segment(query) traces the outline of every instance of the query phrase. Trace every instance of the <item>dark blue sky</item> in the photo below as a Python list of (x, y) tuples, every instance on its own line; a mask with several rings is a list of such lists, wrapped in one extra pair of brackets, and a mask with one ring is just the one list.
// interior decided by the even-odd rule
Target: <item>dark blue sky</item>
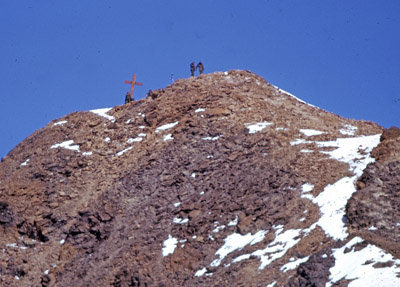
[(374, 121), (385, 127), (400, 126), (400, 1), (345, 0), (277, 0), (263, 1), (209, 0), (197, 1), (181, 0), (135, 1), (77, 0), (61, 1), (0, 1), (0, 110), (0, 157), (4, 156), (23, 139), (52, 120), (72, 112), (121, 105), (129, 86), (122, 81), (131, 79), (133, 72), (144, 86), (135, 88), (135, 98), (142, 98), (149, 89), (162, 88), (171, 83), (171, 73), (176, 79), (190, 76), (189, 64), (193, 61), (204, 63), (206, 73), (236, 69), (250, 70), (262, 76), (268, 81), (312, 104), (345, 117)]

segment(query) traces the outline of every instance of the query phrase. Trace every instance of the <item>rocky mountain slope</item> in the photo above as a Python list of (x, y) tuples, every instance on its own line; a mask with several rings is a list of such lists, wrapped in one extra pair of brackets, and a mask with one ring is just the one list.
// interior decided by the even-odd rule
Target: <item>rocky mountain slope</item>
[(374, 123), (345, 119), (305, 103), (250, 72), (237, 70), (203, 75), (196, 78), (179, 80), (164, 89), (155, 91), (154, 96), (126, 105), (88, 112), (76, 112), (53, 121), (24, 140), (3, 159), (0, 167), (0, 286), (382, 286), (400, 286), (400, 142), (400, 129), (385, 130)]

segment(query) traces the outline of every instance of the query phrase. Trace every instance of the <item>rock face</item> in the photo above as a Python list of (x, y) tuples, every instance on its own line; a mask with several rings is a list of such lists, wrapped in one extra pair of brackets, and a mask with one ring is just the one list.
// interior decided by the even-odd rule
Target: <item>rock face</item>
[[(50, 123), (27, 138), (2, 159), (0, 166), (0, 286), (326, 286), (350, 286), (367, 280), (363, 286), (399, 286), (400, 256), (399, 234), (400, 228), (399, 189), (400, 185), (400, 132), (395, 128), (386, 131), (375, 123), (345, 119), (305, 103), (248, 71), (231, 71), (203, 75), (178, 81), (164, 89), (155, 91), (152, 97), (110, 109), (73, 113)], [(343, 260), (354, 262), (352, 268), (346, 268)]]

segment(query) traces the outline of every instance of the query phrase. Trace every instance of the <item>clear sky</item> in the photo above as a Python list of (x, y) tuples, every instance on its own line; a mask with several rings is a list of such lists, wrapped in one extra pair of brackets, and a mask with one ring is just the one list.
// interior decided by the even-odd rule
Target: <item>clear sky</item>
[(189, 63), (200, 61), (204, 63), (206, 73), (236, 69), (251, 70), (273, 84), (312, 104), (345, 117), (373, 121), (385, 127), (400, 126), (400, 0), (394, 0), (256, 0), (252, 1), (222, 0), (204, 0), (200, 1), (180, 0), (137, 1), (131, 0), (63, 0), (0, 1), (0, 159), (26, 137), (52, 120), (72, 112), (123, 105), (125, 94), (130, 87), (122, 81), (131, 79), (133, 73), (137, 73), (137, 81), (144, 83), (143, 87), (135, 87), (135, 99), (144, 97), (148, 90), (162, 88), (171, 83), (171, 73), (175, 79), (190, 77)]

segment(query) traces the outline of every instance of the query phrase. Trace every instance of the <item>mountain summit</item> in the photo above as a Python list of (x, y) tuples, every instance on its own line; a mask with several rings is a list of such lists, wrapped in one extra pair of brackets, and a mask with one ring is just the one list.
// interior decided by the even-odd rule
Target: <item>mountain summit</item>
[(250, 72), (234, 70), (227, 72), (218, 72), (179, 80), (167, 87), (153, 92), (152, 97), (114, 108), (73, 113), (53, 121), (24, 140), (2, 159), (0, 166), (0, 286), (296, 286), (400, 286), (400, 164), (400, 130), (395, 128), (387, 130), (371, 122), (350, 120), (309, 105)]

